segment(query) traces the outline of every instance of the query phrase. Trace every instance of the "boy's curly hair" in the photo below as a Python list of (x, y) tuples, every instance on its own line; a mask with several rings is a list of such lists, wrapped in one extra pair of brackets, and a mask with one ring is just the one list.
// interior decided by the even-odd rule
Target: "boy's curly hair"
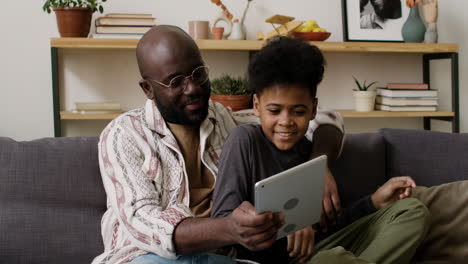
[(265, 88), (278, 84), (287, 85), (297, 85), (309, 89), (311, 96), (315, 97), (318, 84), (322, 81), (326, 62), (320, 50), (315, 46), (310, 44), (303, 39), (281, 36), (269, 40), (265, 46), (257, 53), (253, 57), (249, 64), (248, 73), (249, 88), (256, 93), (260, 95)]

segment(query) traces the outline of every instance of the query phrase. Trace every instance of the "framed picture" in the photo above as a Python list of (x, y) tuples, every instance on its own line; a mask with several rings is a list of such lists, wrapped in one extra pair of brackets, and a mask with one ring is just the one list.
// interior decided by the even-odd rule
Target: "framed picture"
[(401, 30), (409, 14), (409, 8), (406, 7), (405, 0), (342, 0), (343, 26), (344, 41), (371, 41), (394, 42), (403, 42)]

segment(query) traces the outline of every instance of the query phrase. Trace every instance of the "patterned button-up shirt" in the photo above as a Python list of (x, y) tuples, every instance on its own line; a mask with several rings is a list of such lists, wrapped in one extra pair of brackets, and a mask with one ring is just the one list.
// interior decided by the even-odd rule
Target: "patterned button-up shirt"
[[(99, 148), (99, 163), (103, 182), (107, 196), (107, 209), (101, 222), (105, 251), (94, 259), (93, 263), (125, 263), (136, 257), (150, 252), (166, 258), (177, 259), (173, 237), (175, 226), (184, 219), (193, 215), (189, 207), (190, 196), (186, 169), (183, 156), (174, 137), (153, 101), (147, 100), (145, 107), (127, 112), (114, 120), (105, 128), (100, 137)], [(258, 122), (252, 111), (232, 112), (221, 105), (210, 101), (208, 116), (202, 123), (200, 129), (200, 146), (201, 160), (215, 178), (217, 174), (217, 165), (224, 141), (232, 130), (240, 123)], [(316, 119), (310, 123), (308, 135), (311, 140), (313, 130), (320, 124), (332, 124), (343, 131), (343, 121), (338, 113), (319, 109)]]

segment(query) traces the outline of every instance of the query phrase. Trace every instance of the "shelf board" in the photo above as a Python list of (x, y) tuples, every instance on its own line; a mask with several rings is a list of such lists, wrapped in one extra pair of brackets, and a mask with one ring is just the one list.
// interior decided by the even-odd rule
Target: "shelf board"
[(96, 114), (85, 114), (75, 113), (68, 111), (61, 111), (60, 114), (60, 119), (63, 120), (111, 120), (117, 117), (123, 113), (116, 113)]
[(352, 110), (337, 110), (344, 118), (374, 118), (403, 117), (453, 117), (455, 116), (454, 112), (443, 111), (429, 112), (399, 112), (379, 111), (363, 112), (359, 112)]
[[(353, 110), (337, 110), (343, 117), (348, 118), (384, 118), (393, 117), (397, 118), (408, 117), (454, 117), (454, 112), (393, 112), (381, 111), (361, 112), (357, 112)], [(60, 114), (61, 120), (111, 120), (121, 115), (121, 113), (101, 114), (84, 114), (74, 113), (66, 111), (62, 111)]]
[[(406, 43), (363, 42), (329, 42), (310, 42), (320, 48), (324, 52), (361, 53), (415, 53), (419, 54), (438, 53), (443, 53), (458, 52), (459, 48), (458, 44), (446, 44)], [(81, 38), (51, 38), (50, 43), (52, 48), (81, 49), (135, 49), (139, 40), (137, 39), (103, 39)], [(261, 48), (265, 42), (256, 40), (195, 40), (201, 50), (238, 51), (255, 51)]]

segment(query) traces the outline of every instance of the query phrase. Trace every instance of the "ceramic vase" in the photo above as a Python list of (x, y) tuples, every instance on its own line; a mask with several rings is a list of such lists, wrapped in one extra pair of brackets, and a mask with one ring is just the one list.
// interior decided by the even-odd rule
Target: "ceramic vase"
[(426, 30), (426, 28), (420, 17), (419, 13), (419, 9), (418, 6), (416, 6), (410, 9), (410, 13), (407, 19), (402, 28), (402, 35), (404, 42), (408, 42), (419, 43), (424, 41), (424, 37)]
[(233, 40), (243, 40), (245, 39), (245, 35), (241, 24), (236, 20), (234, 20), (234, 21), (231, 33), (228, 39)]

